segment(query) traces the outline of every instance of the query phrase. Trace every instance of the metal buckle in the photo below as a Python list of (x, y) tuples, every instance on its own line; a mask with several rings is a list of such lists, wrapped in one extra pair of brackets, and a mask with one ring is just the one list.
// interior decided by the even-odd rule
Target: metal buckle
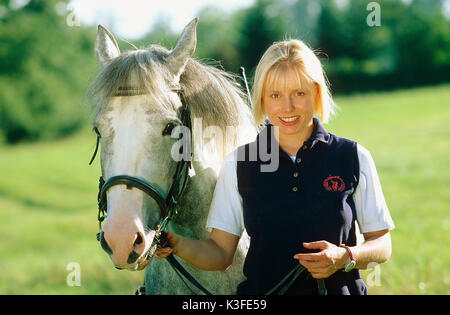
[(140, 285), (136, 291), (135, 290), (135, 295), (146, 295), (146, 290), (145, 285)]

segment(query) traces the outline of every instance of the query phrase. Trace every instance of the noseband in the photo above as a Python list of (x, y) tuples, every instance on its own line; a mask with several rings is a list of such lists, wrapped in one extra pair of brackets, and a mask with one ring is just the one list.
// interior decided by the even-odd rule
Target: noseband
[[(188, 182), (189, 176), (189, 170), (191, 166), (192, 154), (192, 137), (191, 135), (189, 150), (189, 160), (181, 159), (177, 164), (172, 184), (167, 195), (164, 192), (159, 186), (144, 179), (127, 175), (122, 175), (112, 176), (105, 182), (102, 175), (99, 180), (99, 190), (97, 198), (98, 202), (98, 218), (100, 231), (97, 235), (97, 240), (100, 241), (101, 235), (101, 226), (107, 215), (107, 193), (110, 188), (119, 185), (126, 185), (127, 189), (138, 188), (157, 202), (161, 215), (161, 219), (159, 223), (156, 227), (156, 232), (152, 243), (147, 251), (144, 255), (146, 260), (151, 260), (158, 247), (163, 247), (167, 246), (167, 230), (169, 222), (178, 214), (177, 206), (180, 199)], [(181, 90), (176, 90), (180, 98), (182, 105), (181, 122), (183, 126), (187, 127), (192, 135), (191, 117), (189, 107)], [(121, 87), (115, 96), (132, 96), (146, 94), (143, 91), (133, 87)], [(100, 136), (97, 132), (97, 142), (94, 154), (89, 164), (93, 162), (98, 150)], [(150, 221), (146, 226), (150, 228)]]

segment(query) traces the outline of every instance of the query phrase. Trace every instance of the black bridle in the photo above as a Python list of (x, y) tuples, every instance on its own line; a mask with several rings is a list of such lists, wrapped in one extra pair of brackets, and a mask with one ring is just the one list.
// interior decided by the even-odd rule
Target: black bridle
[[(105, 182), (102, 175), (100, 176), (99, 183), (99, 190), (97, 198), (98, 202), (98, 219), (100, 232), (97, 235), (97, 240), (101, 242), (102, 235), (101, 226), (107, 215), (107, 193), (110, 188), (117, 185), (126, 185), (127, 189), (137, 188), (142, 191), (155, 200), (160, 209), (161, 219), (156, 228), (155, 235), (152, 243), (144, 254), (144, 261), (151, 260), (155, 253), (157, 248), (162, 248), (168, 246), (167, 232), (168, 224), (178, 213), (178, 203), (185, 190), (189, 180), (189, 170), (192, 166), (193, 147), (192, 134), (191, 115), (189, 106), (186, 101), (182, 90), (175, 88), (174, 90), (178, 95), (182, 104), (181, 121), (181, 125), (188, 128), (190, 132), (189, 145), (181, 147), (183, 151), (186, 147), (189, 151), (187, 155), (182, 152), (183, 157), (188, 156), (190, 159), (181, 159), (177, 164), (172, 184), (167, 195), (164, 192), (159, 186), (144, 179), (127, 175), (119, 175), (111, 177)], [(175, 258), (172, 253), (167, 258), (168, 262), (188, 288), (192, 290), (183, 278), (184, 277), (192, 284), (208, 296), (213, 294), (203, 287)], [(114, 96), (131, 96), (148, 94), (144, 89), (132, 87), (121, 87)], [(94, 153), (89, 163), (91, 165), (98, 151), (101, 134), (96, 129), (97, 135), (97, 141)], [(145, 292), (145, 285), (140, 287), (136, 293), (137, 294)], [(163, 135), (172, 131), (164, 129)], [(146, 226), (150, 228), (150, 221)]]
[[(159, 186), (144, 179), (127, 175), (121, 175), (113, 176), (104, 181), (103, 176), (100, 176), (99, 183), (99, 190), (97, 198), (98, 202), (98, 219), (100, 232), (97, 235), (97, 240), (101, 241), (101, 226), (107, 215), (107, 192), (111, 187), (119, 185), (126, 185), (127, 189), (138, 188), (157, 202), (161, 215), (161, 219), (159, 223), (156, 227), (155, 235), (152, 243), (144, 255), (146, 260), (152, 259), (157, 247), (161, 248), (167, 246), (168, 242), (167, 237), (167, 230), (169, 222), (178, 214), (178, 203), (187, 185), (189, 177), (189, 170), (191, 166), (192, 154), (192, 136), (189, 140), (188, 151), (189, 159), (181, 159), (177, 164), (172, 184), (167, 195), (164, 192)], [(192, 135), (191, 117), (189, 106), (186, 102), (183, 94), (181, 90), (176, 90), (182, 103), (181, 121), (181, 125), (188, 128)], [(131, 87), (120, 88), (116, 96), (132, 96), (146, 94), (142, 89)], [(101, 135), (97, 131), (97, 141), (95, 151), (91, 159), (89, 164), (92, 164), (98, 150)], [(147, 227), (152, 228), (149, 221)], [(183, 147), (183, 150), (187, 148)]]
[[(119, 175), (111, 177), (105, 182), (102, 175), (99, 180), (98, 205), (98, 218), (100, 231), (97, 235), (97, 240), (101, 242), (101, 226), (107, 215), (107, 193), (110, 188), (117, 185), (126, 185), (127, 189), (137, 188), (142, 191), (155, 200), (160, 209), (161, 219), (156, 228), (155, 235), (152, 243), (144, 255), (144, 261), (152, 259), (155, 253), (157, 248), (162, 248), (168, 246), (167, 232), (168, 224), (178, 213), (178, 203), (188, 183), (189, 177), (189, 170), (192, 166), (193, 147), (191, 118), (190, 109), (184, 97), (182, 89), (176, 89), (182, 105), (181, 119), (181, 125), (188, 128), (190, 133), (189, 145), (183, 147), (183, 151), (187, 146), (189, 159), (181, 159), (177, 164), (172, 184), (166, 197), (164, 192), (159, 186), (144, 179), (127, 175)], [(167, 258), (168, 262), (188, 288), (192, 290), (183, 278), (184, 277), (192, 284), (208, 296), (213, 294), (203, 287), (175, 258), (171, 253)], [(133, 96), (147, 94), (145, 90), (139, 88), (129, 87), (118, 88), (120, 89), (114, 96)], [(97, 130), (97, 141), (95, 151), (89, 163), (91, 165), (97, 153), (101, 136)], [(140, 287), (136, 293), (137, 294), (145, 292), (145, 285)], [(150, 221), (146, 227), (150, 227)], [(180, 152), (184, 156), (184, 152)]]

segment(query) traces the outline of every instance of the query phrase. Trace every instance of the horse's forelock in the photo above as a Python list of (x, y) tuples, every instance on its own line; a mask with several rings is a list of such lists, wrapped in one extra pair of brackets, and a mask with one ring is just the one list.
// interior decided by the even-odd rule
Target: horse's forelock
[[(157, 99), (163, 98), (166, 94), (167, 84), (167, 80), (169, 80), (170, 74), (161, 59), (161, 53), (155, 54), (152, 49), (138, 50), (125, 52), (116, 58), (110, 61), (98, 74), (91, 84), (89, 90), (89, 94), (93, 100), (98, 114), (106, 105), (110, 103), (111, 98), (115, 96), (119, 88), (130, 87), (142, 89), (148, 94)], [(164, 105), (169, 105), (162, 99), (160, 103)]]

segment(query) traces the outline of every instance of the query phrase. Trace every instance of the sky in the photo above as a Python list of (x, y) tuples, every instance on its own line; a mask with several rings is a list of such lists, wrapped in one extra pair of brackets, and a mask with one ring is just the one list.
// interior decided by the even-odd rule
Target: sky
[(250, 6), (255, 0), (71, 0), (66, 9), (72, 22), (79, 23), (83, 25), (92, 25), (101, 24), (105, 26), (115, 33), (128, 39), (136, 39), (147, 33), (158, 19), (165, 18), (169, 20), (173, 30), (179, 33), (186, 24), (196, 17), (196, 13), (204, 6), (213, 4), (229, 12), (236, 9)]

